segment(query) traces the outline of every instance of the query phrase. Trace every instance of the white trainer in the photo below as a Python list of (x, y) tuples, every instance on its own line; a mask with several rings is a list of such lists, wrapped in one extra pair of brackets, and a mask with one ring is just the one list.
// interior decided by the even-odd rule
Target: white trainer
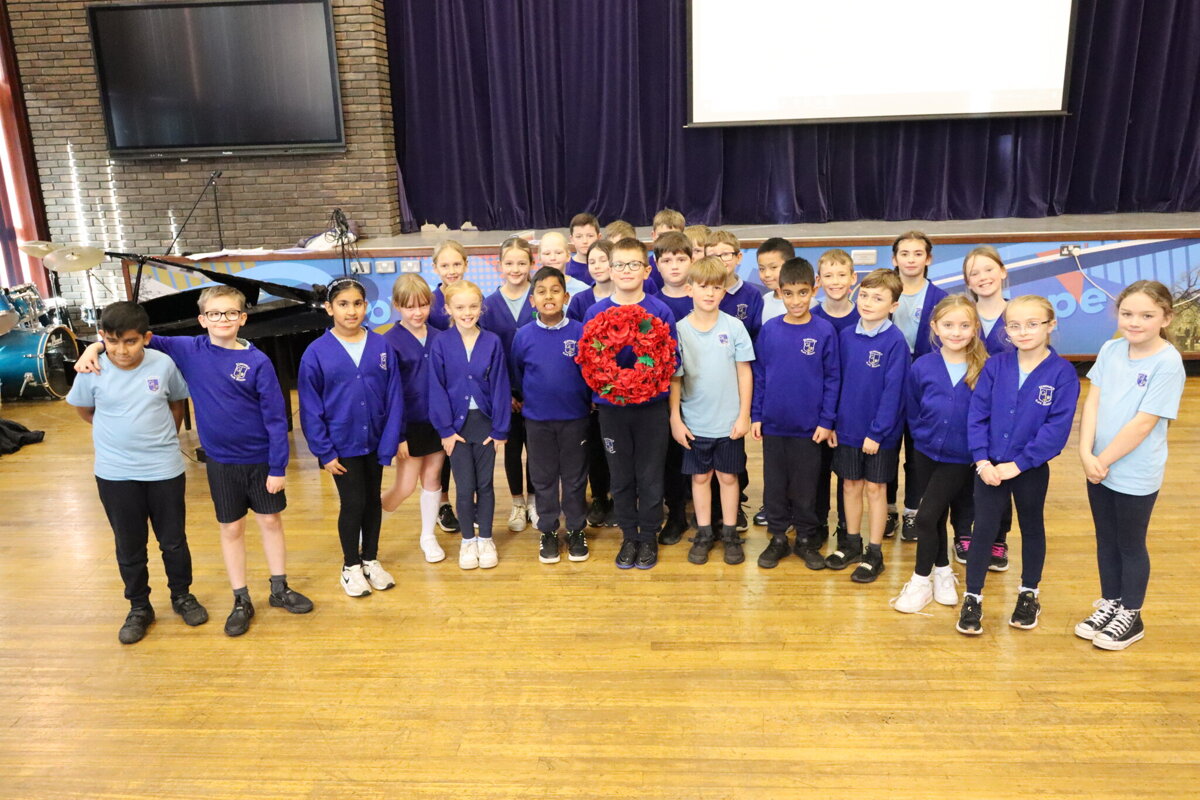
[(524, 503), (520, 503), (514, 502), (507, 524), (508, 529), (513, 532), (521, 532), (526, 529), (528, 517), (527, 508)]
[(958, 580), (952, 569), (948, 566), (944, 568), (935, 567), (932, 574), (933, 598), (937, 603), (948, 606), (957, 606), (958, 602), (957, 584)]
[(526, 505), (527, 515), (530, 525), (536, 528), (538, 524), (539, 518), (536, 507), (536, 501), (532, 498)]
[(420, 546), (428, 563), (436, 563), (446, 559), (446, 553), (433, 534), (428, 536), (422, 536), (420, 540)]
[(478, 567), (485, 569), (495, 568), (498, 564), (498, 556), (495, 544), (493, 538), (481, 538), (477, 540)]
[(889, 602), (896, 611), (903, 613), (918, 613), (928, 605), (933, 599), (933, 588), (931, 580), (914, 574), (902, 589), (900, 594)]
[(349, 597), (364, 597), (371, 593), (371, 588), (364, 574), (363, 566), (360, 564), (352, 566), (344, 566), (341, 575), (341, 585)]
[(466, 570), (479, 568), (479, 561), (477, 547), (477, 539), (463, 539), (460, 546), (459, 561), (459, 567)]
[(395, 583), (394, 579), (382, 566), (378, 560), (368, 560), (363, 562), (362, 569), (372, 589), (379, 591), (383, 591), (394, 587)]

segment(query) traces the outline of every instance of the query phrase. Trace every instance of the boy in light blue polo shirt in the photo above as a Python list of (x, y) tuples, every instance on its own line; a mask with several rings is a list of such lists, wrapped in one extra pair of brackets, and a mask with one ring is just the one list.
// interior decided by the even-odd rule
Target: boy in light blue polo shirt
[(99, 325), (106, 347), (101, 374), (79, 374), (66, 399), (93, 428), (94, 466), (99, 495), (115, 537), (117, 562), (131, 609), (119, 633), (119, 641), (127, 645), (141, 640), (156, 617), (150, 602), (147, 543), (149, 518), (161, 551), (173, 608), (192, 627), (206, 622), (209, 614), (190, 592), (192, 565), (185, 530), (185, 466), (179, 447), (177, 431), (188, 395), (187, 385), (170, 357), (144, 349), (150, 338), (147, 313), (135, 303), (117, 302), (104, 309)]
[(682, 473), (692, 476), (692, 495), (698, 530), (687, 559), (694, 564), (706, 563), (715, 538), (712, 511), (711, 481), (715, 472), (719, 483), (725, 563), (736, 564), (744, 560), (742, 541), (737, 531), (740, 486), (738, 476), (746, 466), (744, 438), (749, 431), (753, 376), (750, 363), (755, 358), (750, 336), (741, 321), (719, 310), (730, 277), (721, 260), (709, 256), (692, 264), (688, 276), (688, 288), (693, 300), (693, 311), (677, 325), (681, 363), (672, 380), (670, 399), (672, 436), (683, 449)]

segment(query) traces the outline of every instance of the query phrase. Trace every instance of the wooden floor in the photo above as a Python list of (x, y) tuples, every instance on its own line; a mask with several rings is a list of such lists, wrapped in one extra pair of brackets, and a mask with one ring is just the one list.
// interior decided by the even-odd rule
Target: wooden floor
[[(143, 643), (122, 647), (115, 637), (125, 612), (108, 526), (95, 493), (88, 428), (62, 403), (4, 403), (0, 415), (46, 431), (48, 439), (0, 462), (0, 798), (751, 798), (1195, 798), (1200, 789), (1200, 585), (1196, 577), (1200, 386), (1193, 378), (1171, 438), (1172, 457), (1151, 532), (1153, 565), (1145, 640), (1121, 654), (1099, 651), (1070, 633), (1098, 595), (1092, 531), (1074, 441), (1053, 465), (1041, 626), (1029, 633), (1007, 627), (1020, 569), (990, 576), (985, 597), (985, 635), (971, 639), (954, 632), (955, 610), (934, 605), (927, 616), (901, 616), (887, 606), (911, 572), (915, 545), (886, 543), (887, 573), (871, 587), (853, 585), (847, 572), (810, 572), (795, 558), (768, 572), (753, 565), (765, 534), (752, 528), (747, 564), (691, 566), (682, 545), (663, 549), (658, 567), (648, 572), (615, 570), (616, 536), (609, 530), (593, 536), (591, 562), (539, 565), (534, 534), (497, 533), (501, 559), (498, 569), (463, 573), (452, 557), (439, 565), (425, 565), (416, 546), (415, 504), (386, 519), (381, 558), (399, 580), (398, 588), (355, 601), (340, 590), (335, 491), (295, 436), (287, 513), (291, 584), (315, 599), (315, 613), (294, 617), (266, 604), (266, 570), (254, 536), (250, 564), (258, 615), (248, 635), (230, 640), (221, 631), (230, 603), (202, 466), (189, 464), (188, 489), (196, 594), (213, 614), (209, 624), (190, 630), (169, 610), (160, 562), (150, 565), (159, 619)], [(756, 497), (760, 462), (756, 447), (751, 469)]]

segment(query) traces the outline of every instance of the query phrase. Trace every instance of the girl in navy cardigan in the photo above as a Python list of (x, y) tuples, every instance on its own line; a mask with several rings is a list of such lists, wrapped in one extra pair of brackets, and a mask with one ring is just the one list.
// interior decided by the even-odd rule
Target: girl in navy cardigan
[(1061, 452), (1069, 436), (1079, 393), (1079, 382), (1073, 367), (1051, 348), (1048, 341), (1056, 324), (1053, 306), (1043, 297), (1028, 295), (1010, 301), (1005, 314), (1006, 328), (1017, 350), (992, 357), (981, 372), (968, 412), (968, 444), (976, 467), (974, 535), (967, 562), (967, 586), (957, 628), (962, 634), (981, 634), (982, 594), (990, 558), (990, 549), (997, 536), (1004, 507), (1014, 500), (1022, 533), (1022, 577), (1016, 606), (1009, 625), (1027, 630), (1036, 627), (1040, 610), (1038, 589), (1045, 557), (1044, 506), (1049, 477), (1049, 461)]
[(362, 327), (368, 311), (365, 288), (354, 278), (339, 278), (329, 285), (324, 306), (333, 319), (333, 328), (309, 345), (302, 357), (297, 378), (302, 428), (311, 452), (333, 477), (341, 501), (338, 530), (345, 560), (340, 583), (348, 595), (357, 597), (393, 587), (395, 582), (379, 563), (378, 552), (382, 511), (380, 499), (382, 467), (392, 462), (404, 437), (404, 406), (401, 379), (394, 351), (382, 336)]
[[(947, 293), (928, 280), (928, 269), (932, 262), (933, 242), (921, 231), (909, 231), (897, 236), (892, 245), (894, 270), (901, 280), (902, 290), (897, 309), (891, 319), (903, 334), (913, 358), (918, 358), (934, 350), (930, 326), (933, 309)], [(915, 515), (921, 499), (912, 470), (915, 461), (912, 437), (906, 426), (903, 437), (904, 449), (904, 474), (905, 482), (902, 539), (910, 541), (915, 539)], [(884, 535), (891, 536), (897, 522), (897, 481), (888, 484), (887, 499), (889, 512)]]
[[(455, 326), (435, 339), (431, 348), (428, 387), (428, 404), (430, 419), (450, 460), (457, 485), (457, 509), (462, 531), (459, 564), (462, 569), (490, 568), (498, 564), (498, 556), (492, 537), (492, 520), (495, 504), (493, 481), (495, 445), (507, 439), (512, 409), (512, 399), (507, 363), (499, 336), (476, 326), (483, 309), (483, 295), (478, 286), (463, 279), (446, 290), (447, 310)], [(477, 522), (479, 527), (477, 537), (473, 528)]]
[[(501, 341), (506, 361), (510, 360), (513, 340), (518, 329), (532, 322), (535, 313), (529, 301), (531, 290), (530, 275), (534, 258), (532, 246), (524, 238), (512, 237), (502, 243), (499, 254), (500, 270), (503, 280), (500, 287), (484, 300), (480, 327), (497, 335)], [(528, 502), (525, 495), (525, 485), (529, 478), (521, 458), (526, 446), (524, 418), (521, 413), (521, 402), (514, 396), (511, 400), (511, 420), (507, 445), (504, 452), (504, 467), (513, 505), (508, 520), (508, 529), (514, 532), (522, 532), (531, 520), (536, 526), (536, 513), (531, 482)]]
[(974, 304), (962, 295), (943, 298), (934, 309), (931, 325), (941, 344), (938, 350), (919, 357), (911, 367), (906, 380), (906, 417), (914, 442), (915, 461), (913, 472), (917, 489), (922, 495), (915, 521), (917, 536), (916, 566), (913, 574), (891, 606), (902, 613), (918, 613), (933, 600), (943, 605), (957, 606), (956, 579), (950, 565), (944, 526), (952, 503), (970, 495), (973, 489), (973, 464), (967, 444), (967, 414), (973, 392), (988, 356), (979, 334), (979, 320)]
[(421, 488), (419, 503), (421, 522), (420, 545), (428, 563), (441, 562), (446, 556), (434, 533), (441, 496), (441, 472), (446, 460), (440, 439), (429, 420), (427, 392), (429, 353), (433, 342), (440, 331), (428, 323), (433, 295), (427, 283), (418, 274), (404, 274), (395, 281), (392, 291), (392, 304), (401, 317), (383, 336), (396, 352), (404, 391), (404, 402), (407, 424), (404, 443), (400, 445), (394, 483), (380, 498), (385, 511), (393, 511), (415, 491), (419, 477)]

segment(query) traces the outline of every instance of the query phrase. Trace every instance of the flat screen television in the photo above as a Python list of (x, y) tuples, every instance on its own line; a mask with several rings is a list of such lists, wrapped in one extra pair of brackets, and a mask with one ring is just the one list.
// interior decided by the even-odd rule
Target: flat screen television
[(167, 158), (236, 155), (263, 155), (344, 151), (345, 144), (330, 0), (200, 0), (185, 2), (161, 2), (91, 5), (87, 9), (110, 155), (115, 158)]

